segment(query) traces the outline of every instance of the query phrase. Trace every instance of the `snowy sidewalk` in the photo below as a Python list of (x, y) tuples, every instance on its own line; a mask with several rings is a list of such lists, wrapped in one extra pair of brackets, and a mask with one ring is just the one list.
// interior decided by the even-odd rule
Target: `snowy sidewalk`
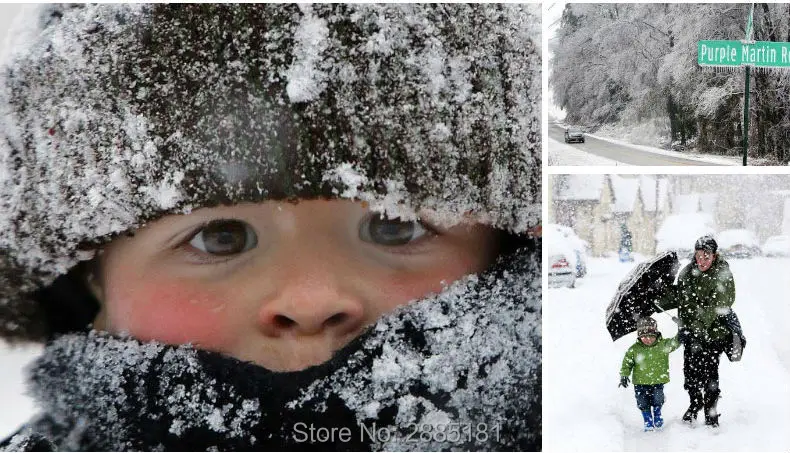
[[(752, 260), (730, 260), (738, 293), (734, 307), (744, 328), (747, 344), (742, 362), (732, 363), (723, 355), (720, 370), (722, 397), (718, 405), (721, 416), (721, 428), (712, 429), (701, 426), (691, 428), (681, 423), (680, 418), (688, 405), (688, 396), (683, 388), (683, 348), (670, 355), (670, 383), (665, 386), (666, 402), (663, 412), (668, 423), (663, 431), (644, 433), (632, 386), (618, 389), (619, 371), (624, 352), (636, 339), (633, 333), (613, 343), (604, 325), (605, 311), (620, 281), (636, 263), (620, 263), (615, 259), (591, 259), (589, 265), (589, 275), (578, 281), (576, 289), (549, 289), (544, 292), (543, 311), (543, 382), (543, 451), (790, 451), (790, 404), (790, 342), (786, 339), (790, 328), (790, 306), (783, 295), (790, 293), (790, 284), (786, 276), (790, 259), (757, 258)], [(667, 315), (655, 314), (660, 329), (666, 337), (675, 336), (677, 328)]]

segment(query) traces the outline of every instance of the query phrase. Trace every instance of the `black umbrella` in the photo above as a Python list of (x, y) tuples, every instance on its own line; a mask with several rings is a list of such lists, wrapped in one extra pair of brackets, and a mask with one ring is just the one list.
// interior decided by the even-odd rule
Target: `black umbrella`
[(617, 339), (635, 330), (636, 330), (636, 319), (655, 313), (657, 309), (655, 302), (673, 282), (680, 265), (677, 255), (673, 250), (662, 254), (651, 260), (640, 263), (630, 272), (620, 284), (616, 293), (606, 312), (606, 326), (613, 340)]

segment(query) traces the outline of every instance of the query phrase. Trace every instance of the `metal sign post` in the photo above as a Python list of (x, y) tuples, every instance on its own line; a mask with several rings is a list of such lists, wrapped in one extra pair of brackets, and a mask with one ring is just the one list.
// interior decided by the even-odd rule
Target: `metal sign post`
[[(744, 105), (743, 124), (744, 122), (743, 133), (743, 166), (747, 166), (748, 145), (749, 127), (749, 106), (750, 84), (750, 65), (746, 65), (745, 72), (745, 82)], [(745, 36), (745, 42), (749, 42), (754, 43), (753, 38), (753, 18), (754, 4), (752, 3), (748, 19)]]
[(744, 101), (743, 124), (744, 124), (743, 131), (743, 166), (747, 166), (748, 143), (749, 129), (749, 107), (750, 73), (751, 66), (747, 65), (745, 69), (745, 90)]
[(698, 65), (703, 66), (726, 67), (745, 67), (745, 84), (743, 130), (743, 165), (747, 166), (749, 119), (749, 104), (751, 67), (778, 68), (790, 68), (790, 42), (753, 41), (753, 17), (754, 5), (752, 3), (747, 21), (746, 34), (744, 41), (726, 40), (704, 40), (698, 42)]

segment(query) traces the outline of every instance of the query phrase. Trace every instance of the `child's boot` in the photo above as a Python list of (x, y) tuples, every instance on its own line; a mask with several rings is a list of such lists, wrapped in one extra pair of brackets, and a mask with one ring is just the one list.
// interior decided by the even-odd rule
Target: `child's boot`
[(647, 410), (643, 410), (642, 413), (644, 421), (644, 431), (652, 431), (654, 428), (654, 424), (652, 415), (650, 410), (649, 409)]
[(664, 424), (664, 421), (661, 414), (661, 406), (653, 406), (653, 423), (655, 428), (662, 428)]

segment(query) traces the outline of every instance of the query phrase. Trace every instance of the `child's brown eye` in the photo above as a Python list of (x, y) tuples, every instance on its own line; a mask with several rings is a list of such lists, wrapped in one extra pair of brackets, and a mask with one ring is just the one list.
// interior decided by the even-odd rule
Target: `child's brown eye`
[(193, 247), (205, 253), (223, 256), (237, 254), (247, 251), (253, 248), (257, 245), (257, 237), (254, 231), (247, 223), (235, 220), (217, 220), (209, 223), (197, 232), (188, 243)]
[(360, 223), (359, 233), (360, 237), (363, 241), (386, 246), (398, 246), (407, 244), (424, 236), (430, 232), (418, 221), (403, 221), (395, 219), (387, 219), (377, 214), (370, 214)]

